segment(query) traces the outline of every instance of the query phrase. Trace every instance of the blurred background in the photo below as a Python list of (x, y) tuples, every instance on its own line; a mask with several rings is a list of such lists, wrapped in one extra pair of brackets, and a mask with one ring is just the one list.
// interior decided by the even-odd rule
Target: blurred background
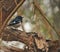
[[(50, 29), (50, 25), (49, 27), (42, 18), (42, 16), (39, 12), (39, 10), (35, 7), (33, 3), (35, 1), (31, 0), (26, 0), (23, 4), (16, 12), (12, 17), (9, 22), (17, 16), (20, 15), (24, 17), (23, 20), (23, 25), (26, 32), (35, 32), (39, 33), (39, 36), (41, 36), (41, 35), (45, 37), (47, 39), (54, 40), (58, 40), (58, 35), (51, 27)], [(43, 12), (47, 19), (54, 28), (55, 26), (55, 28), (60, 34), (60, 0), (38, 0), (36, 1), (40, 4), (39, 5), (41, 8)]]

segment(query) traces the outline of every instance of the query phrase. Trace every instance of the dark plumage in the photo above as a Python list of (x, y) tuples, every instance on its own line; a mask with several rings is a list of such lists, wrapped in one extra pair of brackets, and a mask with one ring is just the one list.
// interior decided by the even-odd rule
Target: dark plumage
[(22, 18), (22, 16), (18, 16), (10, 22), (8, 26), (12, 26), (18, 24), (18, 23), (22, 23), (23, 16)]

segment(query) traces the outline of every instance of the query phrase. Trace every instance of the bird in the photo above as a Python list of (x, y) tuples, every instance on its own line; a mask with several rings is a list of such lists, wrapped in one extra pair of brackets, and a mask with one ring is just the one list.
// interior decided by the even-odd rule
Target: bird
[(8, 25), (9, 27), (14, 29), (19, 27), (22, 23), (23, 21), (23, 17), (21, 16), (16, 16), (13, 20), (12, 19)]
[(10, 22), (8, 26), (12, 26), (18, 24), (18, 23), (22, 23), (23, 16), (22, 18), (22, 16), (18, 16)]

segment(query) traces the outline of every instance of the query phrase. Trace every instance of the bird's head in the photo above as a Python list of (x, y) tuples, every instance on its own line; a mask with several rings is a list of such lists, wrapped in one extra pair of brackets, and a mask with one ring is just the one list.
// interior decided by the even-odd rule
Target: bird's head
[(23, 17), (21, 16), (17, 16), (15, 19), (16, 22), (23, 22)]

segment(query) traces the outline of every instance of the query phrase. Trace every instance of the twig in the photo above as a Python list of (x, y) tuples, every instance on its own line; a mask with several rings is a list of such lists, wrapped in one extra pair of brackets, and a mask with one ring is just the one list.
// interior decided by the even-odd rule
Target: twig
[(17, 1), (15, 0), (14, 1), (17, 6)]

